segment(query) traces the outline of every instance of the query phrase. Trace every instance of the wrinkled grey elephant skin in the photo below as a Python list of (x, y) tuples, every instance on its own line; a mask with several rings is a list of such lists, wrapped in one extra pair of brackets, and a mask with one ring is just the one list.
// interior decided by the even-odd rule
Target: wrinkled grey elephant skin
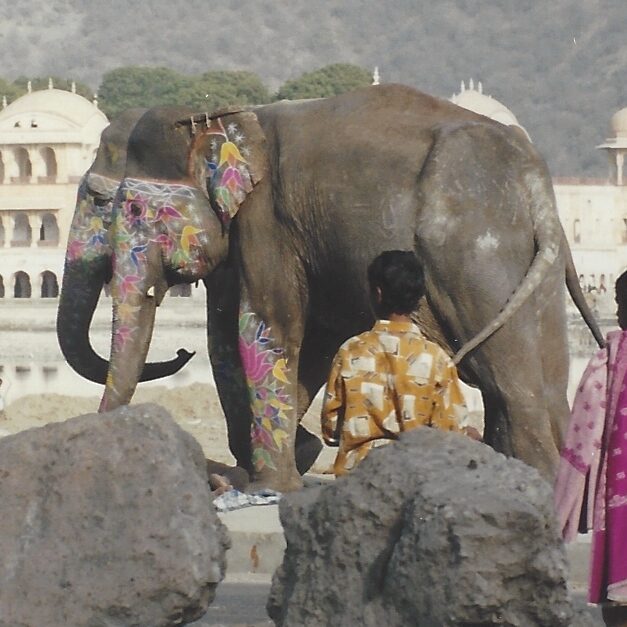
[(216, 515), (208, 489), (205, 462), (200, 445), (177, 425), (163, 408), (149, 404), (122, 408), (108, 414), (91, 414), (9, 436), (0, 441), (0, 499), (3, 507), (0, 522), (0, 626), (4, 627), (105, 627), (154, 627), (186, 624), (201, 616), (214, 599), (216, 587), (225, 573), (225, 551), (230, 544), (228, 533)]
[(352, 474), (322, 488), (285, 496), (279, 509), (287, 543), (283, 564), (275, 573), (267, 610), (277, 625), (441, 626), (490, 625), (565, 627), (572, 624), (572, 611), (566, 585), (567, 570), (565, 552), (554, 525), (551, 490), (536, 470), (516, 460), (508, 459), (486, 446), (459, 435), (423, 428), (403, 436), (400, 442), (375, 450)]
[[(584, 300), (561, 225), (547, 166), (526, 138), (495, 121), (402, 85), (379, 85), (328, 98), (191, 114), (184, 108), (155, 108), (142, 115), (128, 139), (126, 168), (111, 211), (116, 225), (109, 249), (116, 266), (111, 278), (114, 338), (101, 408), (112, 409), (131, 400), (148, 355), (156, 308), (169, 284), (202, 280), (208, 285), (210, 356), (227, 419), (231, 449), (256, 485), (286, 492), (303, 487), (297, 465), (297, 423), (327, 378), (333, 356), (348, 337), (363, 332), (374, 324), (365, 270), (372, 259), (385, 250), (413, 250), (425, 267), (426, 296), (417, 313), (423, 334), (456, 355), (463, 380), (481, 389), (486, 415), (485, 441), (499, 451), (526, 461), (552, 480), (557, 467), (567, 415), (568, 349), (564, 297), (566, 285), (594, 332), (603, 339)], [(268, 390), (280, 397), (268, 419)], [(262, 357), (272, 368), (260, 372), (254, 365)]]

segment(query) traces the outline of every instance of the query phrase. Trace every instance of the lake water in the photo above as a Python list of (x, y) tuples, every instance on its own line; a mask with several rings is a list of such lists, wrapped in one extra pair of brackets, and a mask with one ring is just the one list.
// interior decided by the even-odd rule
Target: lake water
[[(36, 324), (29, 328), (0, 328), (0, 376), (4, 382), (1, 390), (6, 405), (28, 394), (57, 394), (75, 396), (101, 396), (103, 386), (87, 381), (74, 372), (66, 363), (59, 349), (54, 329), (49, 322), (55, 316), (56, 306), (49, 302), (40, 314), (44, 322), (40, 327)], [(173, 358), (178, 348), (182, 347), (196, 352), (194, 358), (177, 374), (162, 380), (139, 384), (143, 387), (164, 385), (170, 388), (183, 386), (196, 382), (214, 384), (207, 355), (204, 304), (178, 303), (169, 306), (164, 315), (159, 309), (149, 356), (150, 361), (159, 361)], [(110, 310), (101, 307), (97, 313), (91, 335), (92, 345), (101, 356), (107, 357), (110, 349)], [(572, 396), (594, 346), (584, 332), (586, 347), (570, 359), (569, 400)], [(482, 404), (479, 392), (464, 385), (470, 411), (482, 411)], [(11, 318), (19, 320), (21, 313), (18, 307)]]

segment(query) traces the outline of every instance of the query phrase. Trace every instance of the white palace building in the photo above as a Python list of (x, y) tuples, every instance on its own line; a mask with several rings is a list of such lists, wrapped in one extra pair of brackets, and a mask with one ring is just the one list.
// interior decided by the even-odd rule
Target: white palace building
[(18, 298), (54, 298), (58, 296), (67, 240), (75, 205), (78, 182), (93, 161), (103, 129), (108, 125), (108, 120), (95, 104), (72, 91), (54, 89), (51, 82), (49, 89), (27, 93), (8, 105), (4, 99), (0, 117), (0, 297), (7, 299)]
[[(96, 104), (71, 91), (55, 89), (50, 81), (48, 89), (28, 93), (9, 104), (4, 99), (0, 117), (0, 299), (25, 299), (58, 298), (67, 239), (74, 209), (78, 181), (93, 160), (102, 131), (109, 121)], [(614, 280), (627, 266), (627, 173), (623, 172), (627, 148), (627, 107), (615, 113), (611, 121), (611, 136), (595, 148), (606, 153), (610, 166), (607, 178), (602, 180), (572, 178), (553, 180), (558, 207), (582, 283), (599, 309), (612, 308), (611, 295)], [(457, 104), (491, 117), (505, 124), (520, 126), (513, 113), (497, 100), (483, 93), (481, 83), (475, 88), (472, 80), (467, 88), (462, 82), (461, 92), (450, 99)]]
[[(614, 281), (627, 267), (627, 172), (624, 173), (624, 163), (627, 152), (627, 106), (613, 115), (610, 125), (611, 136), (596, 148), (606, 153), (609, 164), (608, 177), (603, 179), (580, 178), (575, 176), (567, 178), (554, 178), (553, 182), (559, 214), (567, 236), (581, 283), (589, 297), (592, 305), (603, 315), (612, 315), (615, 309), (613, 298)], [(520, 125), (513, 113), (497, 100), (484, 94), (481, 83), (475, 88), (472, 78), (468, 88), (462, 82), (460, 93), (451, 97), (452, 102), (497, 120), (506, 125), (516, 125), (528, 134)], [(581, 150), (588, 150), (593, 148), (585, 146)]]

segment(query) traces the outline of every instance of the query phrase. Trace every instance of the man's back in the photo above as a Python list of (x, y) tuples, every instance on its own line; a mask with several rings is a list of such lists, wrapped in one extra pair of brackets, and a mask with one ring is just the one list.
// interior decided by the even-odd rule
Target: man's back
[(410, 322), (379, 320), (371, 330), (347, 340), (338, 351), (329, 379), (322, 418), (323, 433), (328, 442), (338, 437), (341, 443), (335, 466), (336, 474), (342, 474), (365, 456), (372, 446), (396, 438), (398, 433), (425, 425), (456, 431), (467, 412), (454, 365), (441, 348), (423, 337), (417, 326)]

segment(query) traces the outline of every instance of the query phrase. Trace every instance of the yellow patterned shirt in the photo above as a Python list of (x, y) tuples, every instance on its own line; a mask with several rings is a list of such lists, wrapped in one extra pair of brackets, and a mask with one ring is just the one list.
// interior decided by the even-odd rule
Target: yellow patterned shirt
[(326, 443), (340, 446), (334, 465), (335, 475), (345, 474), (367, 455), (371, 448), (395, 439), (398, 433), (426, 425), (457, 432), (467, 412), (455, 366), (443, 350), (436, 344), (425, 339), (417, 326), (410, 322), (379, 320), (371, 330), (349, 339), (341, 346), (334, 360), (327, 384), (321, 419), (322, 434)]

